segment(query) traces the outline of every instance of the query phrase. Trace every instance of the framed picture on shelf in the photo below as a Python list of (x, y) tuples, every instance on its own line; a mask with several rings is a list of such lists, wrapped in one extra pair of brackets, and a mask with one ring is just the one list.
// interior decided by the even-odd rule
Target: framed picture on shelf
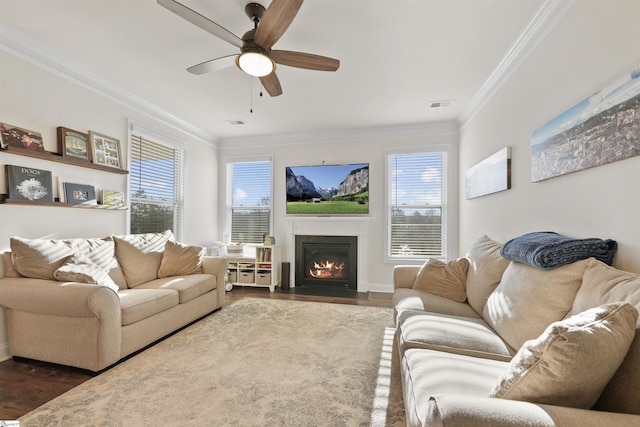
[(125, 207), (125, 200), (123, 192), (108, 190), (103, 190), (101, 200), (102, 205), (106, 206), (115, 207)]
[(4, 123), (0, 122), (0, 148), (4, 149), (10, 147), (31, 151), (44, 152), (44, 148), (42, 136), (40, 133)]
[(93, 186), (89, 185), (64, 182), (63, 184), (65, 196), (66, 203), (77, 204), (96, 205), (97, 203), (95, 192), (95, 188)]
[(62, 157), (71, 157), (88, 161), (91, 161), (91, 151), (88, 134), (64, 127), (58, 127), (57, 130), (58, 152)]
[(26, 200), (37, 202), (54, 202), (53, 191), (53, 183), (51, 171), (28, 167), (9, 165), (5, 165), (7, 188), (8, 197), (11, 199)]
[(120, 143), (118, 139), (91, 131), (89, 131), (89, 138), (91, 146), (92, 158), (92, 162), (95, 164), (117, 168), (122, 168), (122, 160), (120, 152)]

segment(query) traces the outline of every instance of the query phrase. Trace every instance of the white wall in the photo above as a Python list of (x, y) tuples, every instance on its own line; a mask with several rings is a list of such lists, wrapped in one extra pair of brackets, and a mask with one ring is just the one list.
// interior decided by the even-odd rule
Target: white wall
[[(360, 233), (367, 237), (365, 247), (359, 246), (360, 258), (364, 258), (364, 270), (359, 270), (358, 291), (372, 291), (392, 292), (391, 280), (393, 264), (385, 263), (385, 160), (387, 149), (393, 147), (421, 147), (440, 144), (451, 144), (451, 161), (451, 209), (455, 212), (457, 208), (457, 130), (455, 126), (435, 125), (388, 129), (354, 131), (316, 136), (311, 140), (303, 141), (310, 136), (301, 136), (298, 143), (293, 136), (270, 137), (268, 146), (258, 139), (252, 141), (225, 141), (220, 150), (221, 172), (225, 158), (238, 156), (273, 155), (273, 199), (274, 233), (278, 244), (282, 244), (282, 258), (291, 262), (293, 270), (293, 249), (290, 240), (291, 229), (301, 220), (307, 228), (309, 222), (326, 230), (333, 225), (341, 229), (352, 227), (356, 236)], [(366, 218), (317, 217), (312, 219), (286, 215), (285, 168), (291, 166), (321, 164), (324, 160), (326, 164), (369, 163), (370, 171), (369, 193), (370, 215)], [(454, 215), (452, 227), (453, 232), (449, 240), (449, 254), (457, 255), (457, 215)]]
[[(123, 155), (127, 157), (128, 124), (130, 120), (184, 143), (186, 149), (185, 224), (183, 242), (191, 244), (206, 244), (219, 239), (217, 234), (218, 166), (217, 148), (148, 116), (144, 113), (15, 56), (0, 49), (0, 121), (42, 133), (46, 151), (57, 152), (56, 127), (63, 126), (85, 132), (91, 130), (117, 138), (121, 142)], [(123, 234), (127, 232), (128, 211), (122, 211), (0, 204), (0, 250), (8, 249), (10, 236), (30, 238), (102, 237), (111, 234)], [(126, 191), (128, 184), (128, 175), (122, 175), (0, 152), (0, 193), (6, 193), (4, 165), (11, 164), (51, 170), (54, 177), (75, 177), (92, 182), (99, 189), (105, 188)], [(0, 357), (7, 344), (5, 310), (0, 309)]]
[[(576, 1), (556, 25), (485, 106), (461, 128), (460, 154), (460, 249), (468, 248), (475, 239), (483, 234), (503, 242), (524, 233), (536, 231), (553, 231), (576, 238), (599, 237), (617, 240), (620, 245), (613, 265), (640, 273), (640, 156), (535, 183), (530, 180), (530, 144), (532, 131), (640, 64), (640, 24), (640, 2), (633, 0), (607, 2), (583, 0)], [(467, 169), (507, 145), (512, 146), (512, 189), (472, 200), (464, 199), (464, 174)]]

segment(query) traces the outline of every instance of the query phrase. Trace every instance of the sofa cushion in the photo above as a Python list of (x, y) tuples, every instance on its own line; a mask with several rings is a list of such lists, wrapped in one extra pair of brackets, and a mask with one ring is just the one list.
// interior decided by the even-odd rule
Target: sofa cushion
[(483, 236), (473, 243), (466, 257), (469, 260), (470, 264), (467, 276), (466, 287), (467, 301), (476, 312), (481, 315), (488, 298), (500, 282), (503, 273), (510, 263), (499, 254), (502, 244), (495, 241), (486, 236)]
[[(640, 312), (640, 275), (616, 269), (594, 259), (590, 259), (583, 279), (583, 283), (576, 296), (571, 313), (576, 313), (603, 304), (621, 301), (629, 302)], [(630, 349), (620, 367), (605, 389), (595, 406), (596, 409), (606, 411), (640, 414), (640, 388), (640, 325), (640, 318), (636, 324), (636, 333)]]
[(583, 260), (551, 270), (543, 270), (524, 264), (516, 262), (511, 262), (505, 271), (499, 285), (489, 298), (483, 313), (484, 320), (514, 349), (519, 349), (525, 341), (536, 338), (553, 322), (563, 319), (570, 311), (576, 294), (581, 284), (587, 261)]
[(54, 273), (55, 279), (59, 281), (66, 281), (91, 284), (96, 284), (109, 287), (116, 292), (120, 289), (113, 281), (107, 272), (94, 263), (87, 257), (83, 255), (75, 255), (70, 258), (59, 268)]
[(130, 235), (112, 236), (115, 243), (115, 251), (116, 257), (121, 267), (128, 286), (133, 287), (138, 285), (158, 278), (158, 272), (162, 260), (164, 248), (167, 241), (174, 240), (171, 230), (166, 230), (165, 232), (159, 233), (132, 234)]
[(527, 341), (514, 357), (509, 366), (508, 372), (502, 376), (489, 397), (494, 397), (587, 409), (591, 408), (598, 398), (624, 358), (635, 335), (635, 327), (638, 316), (637, 310), (628, 303), (615, 303), (597, 307), (550, 325), (541, 336), (534, 340)]
[(175, 242), (167, 241), (165, 247), (162, 260), (158, 272), (158, 277), (161, 278), (172, 276), (177, 276), (202, 273), (202, 260), (206, 252), (206, 248), (197, 246), (190, 246)]
[(428, 259), (418, 273), (411, 288), (425, 291), (449, 299), (463, 303), (466, 299), (466, 294), (465, 290), (466, 284), (466, 278), (469, 266), (469, 261), (465, 258), (461, 258), (447, 263), (436, 259)]
[(396, 288), (392, 297), (392, 303), (394, 310), (394, 317), (397, 325), (397, 319), (402, 312), (407, 310), (418, 311), (424, 311), (462, 316), (476, 318), (481, 317), (473, 310), (469, 304), (457, 302), (443, 297), (422, 291), (409, 288)]
[(431, 313), (419, 311), (404, 311), (399, 317), (396, 333), (401, 354), (409, 348), (421, 348), (504, 361), (509, 361), (516, 352), (507, 345), (482, 319)]
[(115, 255), (115, 243), (109, 238), (77, 238), (75, 239), (65, 239), (61, 241), (70, 247), (74, 254), (84, 256), (86, 257), (100, 268), (108, 272), (117, 266)]
[(404, 400), (407, 417), (406, 426), (418, 426), (429, 425), (425, 419), (428, 413), (429, 397), (443, 393), (459, 393), (469, 396), (487, 396), (499, 378), (509, 366), (508, 362), (473, 357), (445, 352), (422, 349), (408, 349), (404, 354), (401, 361), (401, 370)]
[(120, 299), (121, 313), (121, 320), (122, 326), (128, 325), (149, 317), (166, 310), (179, 304), (179, 297), (177, 291), (170, 289), (127, 289), (119, 291), (118, 295)]
[(54, 276), (54, 272), (64, 264), (73, 254), (72, 249), (66, 244), (59, 240), (33, 239), (26, 239), (18, 237), (11, 237), (10, 244), (12, 255), (12, 261), (15, 268), (21, 275), (32, 278), (55, 280)]
[(134, 289), (169, 289), (177, 291), (179, 295), (179, 303), (185, 303), (194, 299), (216, 288), (216, 277), (210, 274), (193, 274), (185, 276), (178, 276), (158, 279), (139, 285)]

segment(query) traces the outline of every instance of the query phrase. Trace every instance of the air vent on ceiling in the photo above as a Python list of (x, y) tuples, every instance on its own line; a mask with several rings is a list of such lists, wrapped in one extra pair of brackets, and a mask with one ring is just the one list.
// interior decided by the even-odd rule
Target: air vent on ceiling
[(432, 101), (430, 103), (430, 108), (441, 108), (450, 106), (454, 101), (453, 99), (448, 99), (450, 100), (446, 100)]
[(227, 124), (235, 126), (236, 125), (243, 125), (246, 123), (242, 120), (238, 119), (234, 120), (226, 120), (226, 122)]

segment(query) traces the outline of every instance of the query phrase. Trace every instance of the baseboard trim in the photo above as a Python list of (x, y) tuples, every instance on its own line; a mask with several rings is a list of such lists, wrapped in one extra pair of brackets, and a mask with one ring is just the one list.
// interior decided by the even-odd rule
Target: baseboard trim
[(11, 357), (9, 349), (9, 344), (7, 343), (3, 343), (0, 347), (0, 362), (3, 361), (10, 359)]

